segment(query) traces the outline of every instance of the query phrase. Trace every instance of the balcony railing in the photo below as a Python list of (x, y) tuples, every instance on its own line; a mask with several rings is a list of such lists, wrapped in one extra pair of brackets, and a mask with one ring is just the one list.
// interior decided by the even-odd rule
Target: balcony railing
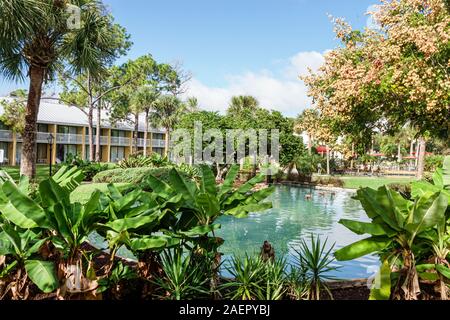
[(58, 133), (56, 136), (56, 143), (59, 144), (71, 144), (73, 145), (82, 144), (83, 135), (73, 134), (62, 134)]
[(4, 141), (8, 142), (12, 141), (13, 137), (13, 135), (12, 131), (4, 130), (0, 130), (0, 141)]
[[(105, 146), (103, 145), (108, 145), (108, 137), (104, 136), (100, 136), (100, 145)], [(85, 140), (85, 144), (88, 145), (89, 143), (89, 137), (90, 136), (86, 135)], [(94, 146), (96, 143), (96, 137), (94, 134), (93, 139)]]
[(153, 147), (156, 148), (165, 148), (166, 144), (166, 141), (165, 140), (161, 140), (157, 139), (158, 140), (153, 140)]
[(122, 137), (111, 137), (111, 145), (114, 146), (130, 146), (131, 140), (130, 138)]

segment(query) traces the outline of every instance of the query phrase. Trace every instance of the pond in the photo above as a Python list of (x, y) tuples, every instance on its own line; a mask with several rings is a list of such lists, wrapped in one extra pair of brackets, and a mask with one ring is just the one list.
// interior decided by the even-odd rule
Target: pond
[[(262, 244), (267, 240), (274, 246), (277, 256), (285, 256), (289, 262), (294, 263), (295, 249), (299, 249), (301, 239), (305, 239), (309, 243), (312, 234), (319, 236), (323, 242), (328, 238), (328, 248), (335, 244), (335, 248), (338, 249), (367, 237), (356, 235), (337, 222), (341, 219), (347, 219), (363, 221), (368, 221), (360, 203), (351, 198), (356, 194), (352, 191), (327, 191), (296, 187), (278, 186), (271, 198), (273, 205), (273, 209), (262, 214), (253, 214), (247, 219), (236, 219), (229, 217), (224, 217), (218, 222), (222, 224), (221, 230), (216, 234), (226, 240), (221, 250), (225, 255), (225, 259), (229, 259), (232, 254), (242, 255), (246, 253), (259, 253)], [(366, 278), (373, 275), (373, 271), (379, 265), (378, 258), (374, 256), (368, 256), (352, 261), (334, 263), (341, 268), (332, 275), (341, 279), (349, 279)], [(306, 199), (311, 194), (311, 200)]]
[[(349, 219), (363, 221), (368, 221), (359, 202), (353, 199), (354, 191), (325, 191), (306, 188), (283, 186), (277, 186), (275, 192), (271, 197), (273, 204), (273, 209), (260, 214), (251, 214), (248, 218), (240, 219), (229, 217), (222, 217), (218, 222), (223, 226), (216, 235), (225, 239), (225, 244), (220, 248), (224, 255), (224, 261), (228, 260), (234, 254), (241, 256), (245, 254), (259, 253), (262, 244), (267, 240), (274, 246), (277, 257), (285, 256), (290, 263), (294, 262), (295, 249), (299, 249), (301, 239), (310, 240), (311, 234), (318, 235), (324, 242), (327, 238), (329, 248), (336, 243), (335, 249), (338, 249), (367, 237), (356, 235), (338, 223), (339, 219)], [(373, 256), (367, 256), (357, 260), (345, 262), (335, 262), (334, 266), (340, 266), (340, 270), (331, 275), (341, 279), (349, 279), (366, 278), (373, 275), (373, 272), (379, 264), (377, 257)], [(94, 234), (89, 238), (93, 244), (99, 247), (108, 247), (98, 234)], [(131, 253), (121, 248), (118, 255), (133, 259)], [(307, 196), (311, 195), (311, 200), (307, 200)], [(222, 272), (227, 276), (227, 271)]]

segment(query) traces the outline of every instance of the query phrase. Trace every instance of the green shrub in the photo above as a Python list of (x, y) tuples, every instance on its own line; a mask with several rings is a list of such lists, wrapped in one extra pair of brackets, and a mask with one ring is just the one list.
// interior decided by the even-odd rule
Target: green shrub
[(171, 165), (171, 162), (167, 158), (155, 153), (150, 156), (146, 156), (138, 154), (139, 155), (131, 155), (126, 159), (120, 162), (118, 166), (123, 169), (136, 168), (150, 167), (154, 167), (158, 168), (165, 167)]
[(104, 171), (96, 175), (93, 180), (94, 183), (126, 183), (139, 184), (143, 183), (146, 177), (153, 175), (165, 181), (171, 168), (172, 167), (166, 167), (162, 168), (138, 168), (122, 169), (122, 168)]
[(429, 172), (433, 172), (442, 167), (444, 162), (444, 156), (438, 155), (434, 155), (426, 157), (425, 162), (425, 171)]

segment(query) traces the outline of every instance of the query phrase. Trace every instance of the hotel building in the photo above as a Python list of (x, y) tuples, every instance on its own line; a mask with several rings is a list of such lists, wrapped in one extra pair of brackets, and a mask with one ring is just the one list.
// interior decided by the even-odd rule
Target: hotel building
[[(88, 120), (87, 115), (79, 109), (48, 100), (42, 100), (38, 116), (37, 143), (37, 164), (59, 163), (64, 161), (69, 154), (76, 155), (89, 160)], [(125, 122), (113, 124), (109, 122), (107, 113), (102, 111), (102, 123), (99, 131), (94, 122), (94, 145), (97, 132), (100, 133), (101, 156), (102, 162), (117, 162), (125, 158), (132, 153), (134, 142), (133, 136), (134, 124)], [(22, 140), (21, 135), (14, 132), (0, 121), (0, 150), (3, 150), (3, 165), (17, 166), (21, 161), (21, 146)], [(148, 154), (154, 153), (165, 154), (165, 130), (151, 128), (148, 133), (147, 150)], [(144, 145), (144, 116), (140, 117), (138, 143), (138, 150), (142, 152)], [(49, 139), (51, 134), (53, 138), (53, 144), (50, 148)], [(0, 104), (0, 116), (4, 111)], [(0, 98), (0, 100), (8, 100), (11, 98)]]

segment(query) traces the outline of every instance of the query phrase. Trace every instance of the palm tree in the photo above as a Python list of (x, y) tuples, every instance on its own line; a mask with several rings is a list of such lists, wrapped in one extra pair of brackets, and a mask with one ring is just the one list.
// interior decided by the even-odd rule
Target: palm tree
[[(149, 120), (150, 112), (154, 107), (157, 101), (159, 96), (159, 92), (154, 87), (148, 86), (139, 87), (131, 99), (132, 108), (135, 115), (135, 137), (137, 138), (139, 126), (139, 113), (144, 112), (145, 116), (144, 143), (144, 156), (147, 156), (147, 146), (149, 127)], [(137, 139), (135, 146), (137, 151)]]
[[(30, 82), (26, 107), (22, 151), (21, 174), (34, 178), (36, 173), (36, 135), (37, 127), (36, 123), (39, 110), (43, 84), (52, 79), (56, 71), (60, 66), (69, 65), (71, 70), (76, 73), (88, 69), (94, 75), (102, 69), (102, 58), (108, 50), (110, 43), (114, 41), (110, 33), (105, 32), (112, 23), (112, 17), (106, 14), (102, 3), (97, 0), (1, 0), (0, 5), (0, 73), (6, 78), (12, 80), (23, 80), (28, 77)], [(68, 10), (68, 5), (77, 5), (80, 9), (80, 24), (70, 24), (72, 17)]]
[(258, 100), (252, 96), (233, 96), (231, 102), (227, 111), (229, 114), (242, 113), (245, 111), (254, 111), (258, 108), (259, 104)]
[(154, 110), (150, 112), (149, 119), (153, 126), (158, 127), (163, 127), (166, 131), (166, 141), (165, 145), (166, 151), (167, 156), (169, 148), (170, 135), (172, 130), (175, 126), (179, 119), (182, 113), (186, 110), (186, 106), (176, 97), (171, 95), (164, 95), (157, 100), (154, 106)]

